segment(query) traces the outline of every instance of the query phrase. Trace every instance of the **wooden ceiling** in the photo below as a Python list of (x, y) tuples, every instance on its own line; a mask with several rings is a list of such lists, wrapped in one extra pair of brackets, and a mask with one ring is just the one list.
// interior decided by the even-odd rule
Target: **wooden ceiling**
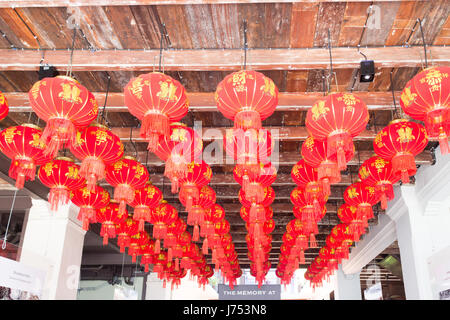
[[(192, 110), (182, 121), (191, 126), (199, 120), (205, 134), (210, 127), (225, 129), (233, 125), (216, 110), (213, 97), (217, 84), (228, 74), (242, 68), (244, 57), (243, 20), (247, 21), (248, 50), (246, 68), (257, 70), (274, 80), (280, 91), (280, 104), (277, 111), (262, 124), (278, 131), (280, 156), (278, 177), (273, 186), (277, 194), (273, 206), (276, 224), (270, 256), (273, 268), (277, 264), (282, 235), (289, 220), (294, 218), (289, 196), (295, 185), (290, 178), (290, 169), (301, 157), (299, 151), (307, 135), (304, 125), (306, 111), (316, 99), (323, 95), (323, 78), (328, 79), (331, 91), (352, 91), (363, 98), (369, 106), (371, 118), (366, 130), (355, 139), (356, 154), (338, 185), (333, 186), (325, 217), (320, 223), (319, 247), (324, 245), (325, 236), (338, 221), (336, 210), (343, 201), (342, 193), (356, 178), (357, 166), (373, 154), (372, 141), (377, 132), (387, 124), (398, 110), (399, 95), (407, 81), (424, 66), (424, 54), (417, 19), (421, 18), (427, 50), (428, 64), (450, 64), (450, 52), (445, 46), (450, 44), (450, 2), (446, 0), (434, 1), (277, 1), (213, 1), (175, 0), (159, 1), (139, 0), (128, 6), (129, 1), (80, 0), (71, 7), (67, 7), (69, 1), (0, 0), (0, 90), (6, 93), (12, 112), (1, 124), (2, 128), (30, 121), (38, 124), (38, 119), (31, 111), (26, 94), (38, 77), (39, 64), (44, 62), (55, 66), (64, 75), (68, 67), (73, 37), (72, 25), (77, 23), (72, 66), (74, 77), (97, 96), (99, 105), (103, 106), (109, 77), (110, 85), (106, 108), (108, 123), (123, 141), (129, 154), (137, 152), (139, 160), (149, 164), (154, 184), (164, 189), (165, 197), (180, 210), (180, 216), (187, 217), (176, 196), (170, 193), (167, 179), (163, 178), (163, 163), (146, 151), (146, 143), (138, 137), (138, 121), (128, 113), (123, 103), (122, 89), (131, 78), (158, 68), (161, 25), (165, 25), (163, 60), (163, 70), (182, 83), (188, 92)], [(237, 198), (239, 187), (232, 178), (232, 165), (212, 164), (214, 176), (211, 183), (217, 194), (217, 202), (225, 208), (241, 266), (249, 267), (245, 240), (246, 228), (239, 214), (240, 205)], [(374, 82), (360, 84), (358, 72), (363, 55), (375, 61), (376, 71)], [(430, 149), (437, 144), (431, 141), (429, 147), (417, 157), (418, 165), (430, 165), (434, 159)], [(330, 36), (334, 75), (329, 72), (328, 31)], [(310, 263), (319, 249), (311, 249), (306, 252), (306, 262)], [(204, 135), (205, 147), (212, 140)], [(396, 98), (395, 108), (391, 90)], [(376, 206), (376, 215), (382, 211)]]

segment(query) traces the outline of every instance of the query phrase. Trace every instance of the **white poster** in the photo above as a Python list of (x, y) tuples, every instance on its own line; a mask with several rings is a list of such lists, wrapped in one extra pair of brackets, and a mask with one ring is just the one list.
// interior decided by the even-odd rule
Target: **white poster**
[(138, 294), (134, 289), (125, 287), (118, 285), (116, 285), (114, 289), (114, 295), (113, 300), (138, 300)]
[(41, 296), (46, 274), (44, 271), (26, 266), (16, 261), (0, 257), (0, 300), (39, 300)]
[(364, 299), (367, 300), (383, 300), (382, 289), (381, 282), (379, 282), (364, 290)]

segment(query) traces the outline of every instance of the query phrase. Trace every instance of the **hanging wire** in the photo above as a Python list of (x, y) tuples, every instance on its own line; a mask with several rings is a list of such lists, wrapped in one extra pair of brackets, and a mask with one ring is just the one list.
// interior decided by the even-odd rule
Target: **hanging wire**
[[(330, 29), (328, 29), (328, 46), (330, 62), (330, 74), (328, 75), (327, 79), (330, 78), (333, 74), (332, 54), (331, 47), (331, 38)], [(331, 84), (330, 86), (330, 81), (328, 81), (328, 92), (330, 92)]]
[(243, 67), (244, 71), (246, 69), (247, 59), (248, 44), (247, 37), (247, 20), (243, 20), (243, 26), (244, 44), (244, 60)]
[(103, 110), (102, 108), (101, 122), (100, 122), (101, 124), (108, 123), (109, 126), (109, 124), (108, 120), (105, 117), (105, 112), (109, 91), (110, 87), (110, 83), (111, 79), (110, 75), (108, 73), (108, 77), (106, 91), (104, 103)]
[(138, 152), (137, 147), (135, 143), (132, 139), (133, 133), (133, 127), (130, 127), (130, 142), (134, 148), (135, 150), (135, 157), (136, 161), (138, 157)]
[(325, 71), (322, 69), (322, 81), (323, 91), (323, 95), (326, 96), (326, 84), (325, 79), (326, 79), (325, 75)]
[(4, 250), (6, 249), (6, 245), (7, 237), (9, 229), (11, 219), (13, 210), (15, 203), (17, 192), (18, 190), (17, 187), (14, 193), (12, 204), (10, 211), (9, 216), (5, 233), (2, 245), (2, 250)]
[(428, 68), (427, 53), (427, 48), (425, 40), (422, 26), (422, 22), (420, 18), (417, 18), (417, 22), (419, 23), (419, 26), (421, 33), (422, 40), (424, 52), (425, 66), (427, 68)]
[(162, 69), (163, 51), (164, 48), (163, 43), (163, 39), (166, 39), (166, 43), (168, 35), (167, 32), (165, 25), (165, 23), (161, 23), (160, 26), (160, 45), (159, 64), (159, 69), (158, 67), (159, 72), (163, 72)]
[(68, 68), (66, 72), (66, 76), (72, 77), (72, 65), (75, 42), (77, 28), (73, 28), (74, 31), (72, 40), (72, 44), (70, 56), (69, 64)]
[[(392, 74), (394, 69), (391, 69), (390, 74), (390, 82), (391, 90), (394, 106), (395, 113), (395, 117), (397, 117), (398, 119), (399, 115), (397, 110), (397, 106), (395, 97), (393, 81)], [(391, 114), (392, 120), (394, 119), (394, 115), (391, 109)]]

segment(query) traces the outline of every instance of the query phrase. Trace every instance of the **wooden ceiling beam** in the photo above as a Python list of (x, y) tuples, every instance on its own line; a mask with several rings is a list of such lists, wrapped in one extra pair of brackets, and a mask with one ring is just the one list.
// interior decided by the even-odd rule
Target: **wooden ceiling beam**
[[(279, 94), (278, 106), (275, 111), (306, 111), (319, 99), (323, 97), (323, 92), (299, 92), (293, 93), (283, 92)], [(367, 105), (370, 111), (387, 110), (395, 110), (391, 92), (354, 92), (352, 93), (361, 98)], [(190, 105), (190, 111), (197, 112), (218, 112), (214, 98), (214, 92), (188, 92), (187, 95)], [(10, 113), (25, 112), (32, 112), (27, 92), (5, 92), (10, 109)], [(106, 109), (107, 112), (130, 112), (124, 103), (123, 92), (113, 92), (108, 94)], [(102, 92), (95, 92), (94, 95), (100, 107), (104, 105), (106, 93)], [(396, 101), (400, 100), (401, 91), (395, 91)]]
[[(159, 55), (159, 50), (105, 50), (93, 51), (76, 49), (73, 53), (72, 71), (154, 71), (154, 57)], [(267, 49), (249, 49), (247, 55), (251, 64), (246, 65), (248, 70), (300, 70), (323, 69), (329, 68), (329, 51), (325, 48), (271, 48)], [(242, 69), (242, 49), (183, 49), (181, 50), (164, 50), (164, 70), (169, 71), (237, 71)], [(375, 67), (382, 68), (417, 67), (422, 65), (423, 48), (419, 46), (410, 47), (393, 46), (389, 47), (373, 47), (364, 48), (364, 55), (375, 59)], [(0, 49), (0, 71), (38, 71), (42, 55), (42, 50), (24, 50)], [(340, 69), (359, 68), (362, 58), (356, 48), (333, 48), (333, 69)], [(45, 52), (45, 63), (51, 64), (60, 71), (67, 70), (70, 57), (70, 50), (50, 50)], [(438, 65), (450, 65), (450, 53), (447, 47), (441, 46), (429, 46), (428, 50), (433, 58), (433, 62)]]
[[(259, 3), (270, 3), (274, 2), (281, 3), (310, 3), (311, 0), (244, 0), (165, 0), (135, 0), (131, 1), (127, 0), (12, 0), (0, 0), (0, 8), (38, 7), (68, 7), (99, 6), (126, 6), (131, 5), (135, 6), (144, 5), (181, 5), (204, 4), (231, 4), (246, 3), (250, 4)], [(315, 2), (347, 2), (347, 0), (318, 0)], [(405, 0), (378, 0), (378, 2), (400, 2)], [(360, 2), (373, 2), (370, 0), (357, 0)]]

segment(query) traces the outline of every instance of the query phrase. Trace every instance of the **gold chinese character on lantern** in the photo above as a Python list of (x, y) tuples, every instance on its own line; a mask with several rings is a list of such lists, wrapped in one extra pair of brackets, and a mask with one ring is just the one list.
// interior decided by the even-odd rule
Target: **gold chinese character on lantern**
[(96, 139), (96, 144), (97, 146), (102, 144), (106, 142), (109, 137), (108, 134), (108, 132), (104, 130), (97, 130), (95, 131)]
[(177, 89), (175, 85), (171, 82), (167, 81), (160, 81), (159, 83), (160, 87), (160, 91), (157, 94), (158, 97), (163, 100), (170, 101), (175, 101), (177, 100), (177, 96), (175, 94)]
[(68, 171), (65, 175), (67, 178), (76, 179), (78, 178), (78, 168), (74, 166), (70, 166), (69, 168), (68, 166)]
[(417, 96), (417, 94), (411, 92), (410, 87), (406, 87), (404, 91), (402, 92), (401, 99), (404, 105), (407, 107), (412, 103)]
[(62, 83), (61, 86), (62, 86), (62, 90), (58, 95), (58, 97), (65, 101), (72, 103), (81, 103), (82, 101), (81, 97), (80, 96), (81, 91), (77, 86), (70, 83)]
[(142, 78), (137, 77), (132, 83), (132, 84), (129, 88), (129, 89), (132, 93), (135, 96), (139, 99), (143, 98), (142, 97), (143, 86), (142, 79)]
[(385, 167), (386, 163), (386, 161), (382, 158), (377, 158), (374, 163), (375, 167), (377, 170), (377, 172), (381, 172), (384, 167)]
[(314, 116), (312, 116), (315, 121), (317, 120), (331, 110), (327, 107), (325, 107), (325, 101), (321, 100), (314, 104), (311, 110), (313, 115)]
[(356, 192), (356, 188), (350, 188), (348, 191), (348, 195), (350, 198), (354, 198), (355, 197), (360, 195), (358, 194), (360, 193)]
[(265, 77), (264, 80), (264, 85), (260, 87), (260, 90), (263, 90), (265, 94), (267, 94), (271, 96), (274, 96), (275, 92), (275, 86), (274, 82), (270, 80), (271, 79)]
[(408, 127), (403, 127), (397, 130), (398, 136), (397, 141), (399, 141), (401, 143), (406, 143), (416, 138), (414, 137), (416, 136), (412, 135), (412, 128)]
[(233, 74), (232, 77), (233, 86), (237, 92), (241, 92), (245, 90), (246, 76), (246, 72), (237, 72)]
[(40, 139), (42, 135), (36, 133), (32, 134), (33, 140), (28, 143), (34, 147), (42, 149), (45, 147), (45, 143)]
[[(48, 178), (52, 173), (53, 171), (53, 166), (51, 162), (46, 163), (43, 167), (42, 165), (42, 168), (46, 174)], [(55, 163), (55, 167), (57, 167), (56, 165)]]
[(46, 81), (39, 81), (35, 83), (34, 84), (30, 90), (33, 97), (33, 99), (37, 99), (37, 98), (39, 95), (39, 90), (41, 85), (46, 85)]
[(7, 128), (3, 133), (4, 137), (5, 137), (5, 141), (9, 144), (11, 144), (13, 141), (14, 137), (16, 134), (21, 135), (21, 132), (16, 132), (16, 128), (14, 127), (9, 127), (11, 128)]
[(144, 173), (144, 167), (140, 165), (136, 166), (135, 165), (132, 169), (136, 170), (135, 171), (135, 176), (133, 176), (137, 179), (139, 179)]

